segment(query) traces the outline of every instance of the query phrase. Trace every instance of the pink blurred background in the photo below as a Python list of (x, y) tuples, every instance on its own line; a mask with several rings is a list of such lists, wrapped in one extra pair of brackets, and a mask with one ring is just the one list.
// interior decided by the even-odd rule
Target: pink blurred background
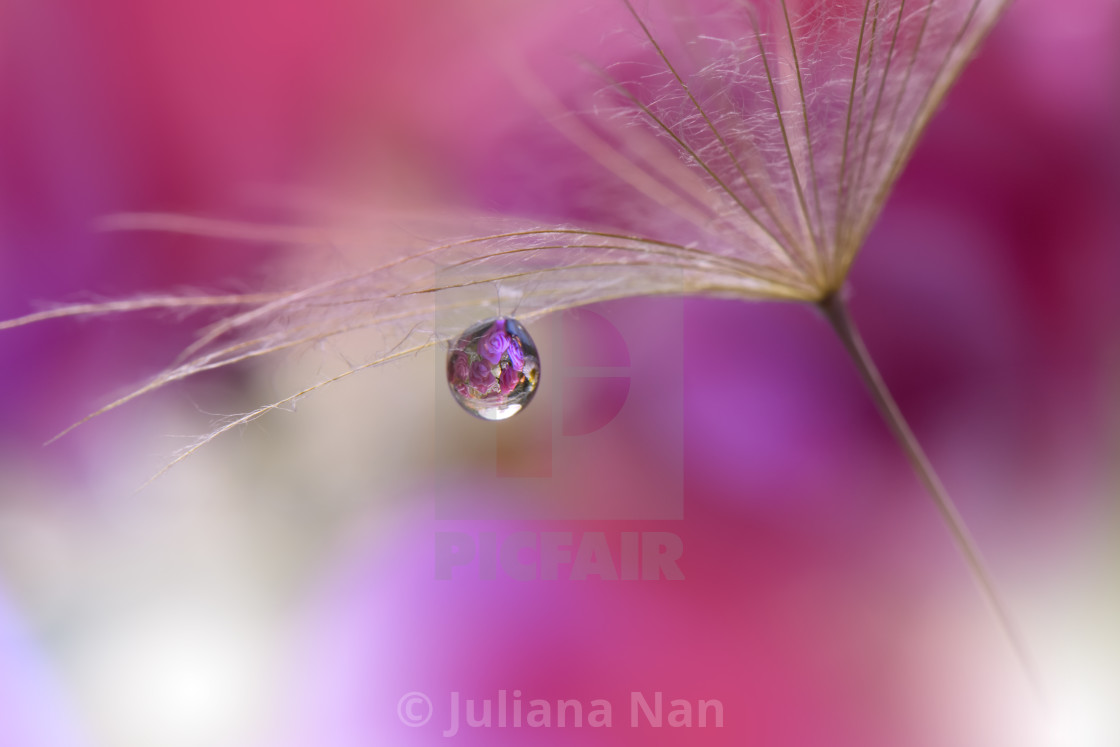
[[(464, 729), (458, 744), (930, 745), (1107, 744), (1099, 710), (1120, 667), (1116, 642), (1120, 431), (1120, 10), (1107, 0), (1021, 0), (1010, 9), (931, 125), (851, 276), (852, 310), (882, 371), (972, 527), (1073, 725), (1047, 742), (1016, 667), (927, 500), (826, 326), (806, 308), (690, 299), (683, 304), (683, 521), (450, 522), (440, 519), (429, 451), (432, 383), (425, 377), (396, 409), (367, 390), (394, 372), (371, 371), (342, 393), (365, 406), (316, 410), (225, 438), (138, 497), (130, 491), (180, 443), (159, 436), (204, 430), (207, 413), (248, 410), (287, 380), (266, 367), (213, 376), (122, 409), (45, 448), (41, 443), (115, 394), (167, 365), (198, 329), (194, 320), (144, 318), (52, 322), (0, 333), (0, 745), (422, 745), (447, 743), (432, 723), (412, 730), (398, 721), (397, 700), (408, 691), (482, 698), (521, 688), (528, 698), (609, 698), (616, 704), (613, 729)], [(3, 0), (0, 16), (0, 319), (32, 312), (42, 303), (190, 288), (246, 289), (272, 275), (282, 255), (270, 246), (157, 234), (95, 233), (95, 220), (112, 212), (153, 210), (261, 221), (296, 221), (318, 202), (383, 209), (448, 205), (566, 220), (596, 216), (562, 177), (571, 149), (506, 82), (502, 60), (530, 57), (561, 83), (585, 75), (566, 48), (581, 32), (624, 22), (617, 6), (587, 11), (497, 1), (450, 5), (429, 0), (338, 0), (317, 4), (231, 0), (169, 5), (120, 0), (89, 5)], [(683, 538), (685, 581), (652, 583), (433, 579), (433, 533), (456, 531), (673, 531)], [(725, 703), (723, 729), (630, 729), (625, 704), (632, 689)], [(666, 455), (657, 439), (636, 431), (611, 448), (619, 483)], [(393, 443), (361, 442), (417, 401), (426, 409)], [(669, 301), (626, 301), (654, 320)]]

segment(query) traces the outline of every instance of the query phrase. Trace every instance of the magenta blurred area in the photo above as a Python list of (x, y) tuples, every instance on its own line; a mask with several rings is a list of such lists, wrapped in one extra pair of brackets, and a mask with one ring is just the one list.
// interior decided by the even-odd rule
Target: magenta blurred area
[[(424, 691), (443, 709), (452, 690), (480, 700), (520, 688), (528, 699), (607, 698), (615, 704), (614, 728), (598, 730), (464, 729), (457, 744), (961, 746), (1043, 744), (1026, 687), (927, 500), (823, 321), (805, 307), (688, 299), (683, 306), (683, 520), (657, 522), (564, 522), (566, 532), (673, 531), (683, 539), (685, 581), (521, 581), (466, 572), (442, 582), (432, 575), (433, 532), (549, 531), (550, 523), (456, 522), (432, 518), (441, 495), (424, 473), (385, 489), (393, 506), (347, 504), (353, 527), (331, 544), (291, 552), (288, 606), (275, 613), (280, 642), (268, 659), (269, 699), (248, 740), (197, 744), (420, 745), (451, 743), (432, 725), (411, 730), (399, 722), (398, 698)], [(605, 220), (611, 206), (582, 200), (569, 165), (579, 154), (519, 96), (502, 67), (528, 57), (545, 80), (567, 91), (586, 76), (573, 49), (626, 18), (618, 6), (587, 11), (511, 2), (206, 0), (178, 5), (124, 0), (88, 3), (0, 1), (0, 319), (30, 313), (46, 303), (189, 289), (239, 291), (270, 282), (287, 253), (269, 245), (161, 234), (96, 232), (98, 219), (117, 212), (164, 211), (254, 221), (300, 222), (319, 201), (383, 210), (455, 206), (563, 220)], [(1014, 4), (933, 121), (854, 268), (850, 302), (872, 353), (1041, 649), (1056, 628), (1055, 610), (1086, 587), (1115, 594), (1120, 387), (1120, 10), (1108, 0), (1023, 0)], [(0, 523), (40, 512), (67, 515), (67, 532), (103, 532), (103, 506), (82, 505), (126, 449), (130, 425), (155, 411), (137, 402), (44, 448), (42, 442), (122, 390), (167, 366), (209, 318), (144, 317), (60, 322), (0, 332)], [(61, 576), (36, 567), (43, 557), (0, 542), (0, 745), (132, 744), (88, 696), (91, 682), (125, 697), (137, 681), (73, 663), (69, 641), (100, 640), (79, 632), (114, 579), (94, 579), (96, 589), (36, 588)], [(724, 702), (725, 727), (703, 730), (629, 728), (628, 697), (633, 690)], [(612, 482), (624, 485), (663, 455), (645, 420), (611, 446)], [(236, 412), (260, 404), (251, 374), (235, 372), (203, 379)], [(285, 506), (294, 523), (344, 509)], [(248, 479), (233, 489), (241, 500), (264, 504)], [(655, 310), (660, 300), (624, 302)], [(56, 494), (28, 486), (68, 485)], [(128, 559), (143, 564), (147, 544)]]

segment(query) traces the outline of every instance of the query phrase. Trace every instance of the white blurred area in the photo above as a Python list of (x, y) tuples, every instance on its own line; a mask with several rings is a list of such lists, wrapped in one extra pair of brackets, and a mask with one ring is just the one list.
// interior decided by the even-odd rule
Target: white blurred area
[(1066, 576), (1066, 582), (1052, 584), (1045, 594), (1035, 595), (1037, 618), (1045, 622), (1040, 631), (1041, 657), (1050, 701), (1045, 730), (1047, 747), (1109, 747), (1120, 743), (1120, 560), (1117, 556), (1116, 525), (1102, 525), (1111, 529), (1113, 540), (1106, 545), (1088, 548), (1086, 560), (1092, 562)]
[[(389, 529), (397, 489), (421, 478), (428, 471), (435, 396), (434, 359), (429, 354), (354, 376), (300, 401), (297, 415), (278, 411), (243, 429), (222, 436), (138, 493), (136, 489), (186, 441), (177, 436), (205, 431), (215, 404), (188, 388), (130, 404), (123, 414), (84, 425), (72, 435), (84, 464), (97, 466), (81, 483), (70, 482), (43, 464), (7, 464), (0, 506), (0, 592), (26, 632), (28, 652), (51, 681), (58, 697), (38, 720), (72, 718), (82, 745), (101, 747), (233, 747), (270, 744), (269, 729), (292, 694), (292, 658), (299, 645), (299, 627), (320, 579), (359, 537), (363, 543)], [(315, 354), (261, 371), (242, 402), (220, 395), (225, 407), (250, 409), (345, 364), (342, 356)], [(16, 706), (0, 703), (0, 746), (7, 747), (3, 712)], [(19, 673), (11, 675), (8, 691), (20, 685)], [(455, 407), (449, 396), (439, 406)]]
[[(276, 724), (301, 691), (296, 659), (307, 653), (306, 622), (317, 589), (348, 554), (392, 531), (400, 500), (431, 474), (436, 408), (456, 408), (437, 379), (434, 352), (348, 378), (299, 402), (297, 415), (281, 411), (218, 439), (138, 493), (135, 489), (183, 443), (176, 435), (200, 433), (210, 423), (211, 395), (186, 389), (138, 403), (110, 423), (88, 423), (72, 436), (81, 444), (83, 462), (102, 466), (83, 484), (69, 483), (39, 464), (5, 465), (8, 481), (0, 505), (0, 591), (21, 618), (31, 644), (84, 739), (73, 744), (94, 747), (240, 747), (272, 744)], [(1020, 722), (1039, 722), (1037, 747), (1115, 747), (1120, 730), (1115, 704), (1120, 702), (1120, 563), (1116, 562), (1115, 517), (1101, 517), (1100, 532), (1066, 568), (1037, 569), (1031, 588), (1007, 589), (1038, 659), (1053, 707), (1044, 719), (1008, 706), (1025, 701), (1013, 691), (1023, 683), (1009, 654), (998, 672), (970, 672), (978, 723), (994, 710)], [(931, 606), (917, 613), (911, 656), (941, 662), (946, 677), (931, 687), (960, 688), (960, 651), (988, 621), (978, 612), (972, 588), (955, 584), (952, 598), (931, 597)], [(296, 358), (290, 365), (261, 369), (239, 406), (247, 409), (345, 366), (345, 350)], [(965, 740), (976, 736), (971, 724), (946, 725)], [(992, 645), (1001, 645), (995, 634), (983, 636)]]
[(260, 722), (269, 702), (273, 679), (269, 677), (270, 656), (277, 650), (269, 622), (253, 615), (225, 608), (220, 600), (202, 598), (190, 603), (184, 600), (120, 613), (120, 619), (110, 618), (89, 634), (90, 640), (74, 655), (72, 680), (87, 706), (94, 728), (114, 744), (211, 745), (235, 745), (249, 742), (254, 724)]

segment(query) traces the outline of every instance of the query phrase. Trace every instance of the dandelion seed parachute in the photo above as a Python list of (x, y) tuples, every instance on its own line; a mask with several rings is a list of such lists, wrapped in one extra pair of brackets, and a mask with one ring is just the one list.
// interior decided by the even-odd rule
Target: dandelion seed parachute
[[(643, 51), (633, 60), (606, 62), (588, 76), (597, 93), (588, 112), (563, 111), (558, 100), (526, 74), (518, 79), (520, 87), (557, 128), (635, 194), (608, 218), (613, 225), (547, 226), (511, 218), (466, 220), (393, 216), (393, 223), (432, 241), (399, 242), (399, 253), (379, 264), (293, 283), (279, 291), (238, 296), (156, 297), (62, 307), (0, 323), (0, 330), (49, 318), (171, 308), (179, 311), (227, 306), (233, 310), (185, 351), (179, 362), (143, 386), (90, 415), (95, 416), (164, 385), (206, 371), (314, 344), (357, 330), (378, 330), (383, 344), (351, 369), (223, 424), (180, 455), (185, 456), (214, 437), (351, 374), (450, 340), (463, 328), (443, 329), (433, 322), (435, 313), (452, 308), (477, 321), (514, 306), (524, 322), (577, 305), (636, 295), (693, 294), (764, 300), (822, 301), (838, 291), (864, 239), (930, 116), (1000, 12), (1003, 0), (890, 0), (738, 3), (721, 1), (665, 4), (631, 11), (628, 33), (638, 39)], [(354, 242), (334, 230), (243, 225), (170, 215), (133, 215), (114, 218), (112, 228), (165, 230), (298, 244)]]

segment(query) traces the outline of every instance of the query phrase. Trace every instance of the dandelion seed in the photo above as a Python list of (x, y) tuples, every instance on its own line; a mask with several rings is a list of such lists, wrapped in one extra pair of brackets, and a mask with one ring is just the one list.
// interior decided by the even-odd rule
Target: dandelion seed
[[(265, 294), (207, 297), (159, 297), (57, 308), (0, 324), (0, 330), (50, 318), (172, 308), (180, 311), (221, 305), (249, 307), (211, 326), (174, 366), (137, 391), (106, 406), (100, 413), (166, 384), (205, 371), (323, 341), (358, 329), (378, 329), (385, 341), (362, 365), (376, 365), (404, 350), (449, 342), (460, 330), (434, 329), (433, 310), (455, 308), (476, 319), (498, 316), (497, 307), (507, 301), (527, 323), (559, 309), (628, 296), (684, 293), (748, 299), (823, 302), (839, 293), (854, 258), (931, 114), (1001, 10), (1003, 0), (880, 0), (746, 4), (730, 0), (706, 4), (687, 17), (676, 3), (657, 29), (630, 6), (634, 31), (647, 46), (639, 77), (618, 65), (596, 71), (601, 94), (592, 115), (562, 114), (559, 103), (525, 75), (520, 84), (565, 135), (636, 192), (633, 200), (618, 205), (615, 223), (624, 227), (542, 226), (513, 218), (475, 222), (393, 217), (417, 236), (443, 235), (446, 240), (408, 246), (383, 264)], [(356, 239), (324, 230), (254, 226), (169, 215), (126, 215), (113, 218), (111, 228), (170, 231), (298, 244), (327, 241), (346, 245)]]
[[(521, 89), (573, 144), (633, 191), (633, 199), (619, 204), (610, 226), (539, 225), (514, 218), (487, 220), (466, 229), (444, 219), (398, 220), (417, 236), (444, 236), (420, 246), (401, 246), (400, 254), (378, 265), (296, 286), (283, 292), (239, 297), (153, 298), (65, 307), (1, 323), (0, 330), (59, 316), (245, 305), (213, 326), (173, 366), (144, 386), (96, 411), (91, 418), (158, 388), (198, 373), (324, 341), (357, 330), (376, 329), (383, 344), (353, 368), (226, 422), (175, 457), (175, 464), (217, 436), (352, 374), (457, 339), (460, 329), (440, 329), (434, 322), (436, 311), (453, 310), (473, 320), (498, 318), (504, 304), (527, 323), (560, 309), (629, 296), (683, 293), (753, 300), (799, 301), (814, 305), (830, 320), (934, 501), (1016, 652), (1036, 683), (1027, 655), (963, 522), (871, 362), (843, 302), (844, 281), (862, 245), (932, 114), (1006, 4), (1004, 0), (822, 0), (694, 1), (691, 14), (677, 2), (641, 13), (624, 0), (645, 51), (639, 58), (593, 70), (599, 92), (592, 114), (569, 113), (552, 93), (524, 72), (516, 78)], [(498, 337), (477, 348), (482, 330), (467, 330), (474, 352), (451, 348), (448, 380), (461, 405), (478, 398), (518, 396), (514, 358)], [(117, 217), (116, 227), (258, 237), (293, 243), (307, 242), (306, 229), (267, 229), (162, 215)], [(527, 371), (534, 354), (526, 336), (519, 339)]]

